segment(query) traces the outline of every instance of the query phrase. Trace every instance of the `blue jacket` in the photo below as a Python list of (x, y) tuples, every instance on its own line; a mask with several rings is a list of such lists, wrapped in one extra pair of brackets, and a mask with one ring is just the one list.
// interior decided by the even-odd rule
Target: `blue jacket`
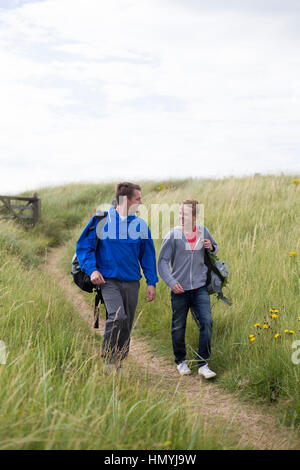
[(148, 225), (144, 220), (134, 215), (130, 215), (124, 220), (121, 219), (115, 207), (111, 207), (108, 212), (107, 219), (99, 235), (100, 240), (99, 247), (95, 257), (95, 250), (97, 235), (96, 230), (87, 231), (92, 224), (93, 216), (89, 221), (77, 242), (76, 249), (77, 257), (81, 268), (89, 277), (93, 271), (98, 270), (102, 274), (104, 278), (114, 278), (124, 281), (133, 281), (141, 279), (140, 264), (142, 268), (148, 285), (155, 285), (158, 281), (156, 266), (156, 258), (154, 245)]

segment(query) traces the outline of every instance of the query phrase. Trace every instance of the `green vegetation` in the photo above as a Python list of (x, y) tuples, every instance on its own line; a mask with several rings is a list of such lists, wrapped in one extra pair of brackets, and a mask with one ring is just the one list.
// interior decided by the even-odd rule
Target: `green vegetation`
[[(76, 241), (97, 205), (114, 199), (114, 185), (74, 184), (38, 190), (42, 200), (42, 220), (34, 229), (26, 230), (14, 222), (0, 221), (0, 340), (4, 340), (8, 349), (7, 365), (0, 366), (0, 448), (41, 449), (93, 449), (172, 449), (237, 448), (240, 444), (224, 425), (204, 425), (200, 410), (196, 410), (185, 400), (175, 400), (175, 386), (166, 385), (158, 378), (155, 382), (130, 359), (128, 377), (105, 376), (99, 352), (100, 340), (89, 329), (66, 299), (56, 280), (49, 277), (44, 266), (49, 248), (65, 243), (63, 266), (68, 275)], [(251, 177), (142, 183), (144, 202), (148, 208), (152, 204), (181, 202), (185, 198), (196, 198), (205, 206), (205, 224), (219, 244), (218, 257), (231, 265), (229, 287), (233, 305), (229, 307), (211, 297), (214, 323), (211, 366), (218, 374), (215, 382), (226, 388), (240, 393), (241, 398), (272, 405), (271, 409), (279, 411), (287, 424), (300, 423), (300, 365), (292, 363), (293, 341), (299, 339), (300, 320), (299, 269), (299, 187), (290, 176), (257, 176)], [(137, 316), (141, 313), (133, 334), (147, 339), (156, 355), (161, 355), (173, 363), (170, 332), (171, 320), (170, 296), (168, 287), (160, 279), (155, 302), (148, 304), (145, 299), (146, 282), (142, 281)], [(194, 360), (197, 347), (197, 329), (190, 318), (187, 329), (187, 344), (189, 359)], [(154, 241), (158, 254), (162, 239)], [(93, 305), (93, 297), (86, 293), (85, 298)], [(279, 310), (274, 318), (270, 309)], [(265, 321), (269, 328), (262, 328)]]
[[(229, 290), (224, 290), (234, 301), (230, 308), (222, 302), (215, 303), (215, 297), (211, 297), (214, 324), (211, 365), (218, 373), (217, 382), (230, 390), (239, 391), (243, 397), (266, 403), (278, 403), (287, 424), (294, 422), (300, 424), (300, 365), (292, 363), (293, 341), (299, 339), (300, 316), (299, 261), (300, 248), (299, 229), (300, 222), (299, 203), (300, 189), (290, 176), (257, 176), (238, 178), (226, 178), (222, 180), (191, 180), (183, 187), (171, 192), (162, 190), (154, 195), (148, 194), (143, 201), (150, 205), (155, 197), (163, 203), (175, 203), (193, 197), (203, 204), (205, 209), (205, 223), (219, 245), (218, 257), (231, 265)], [(160, 280), (158, 287), (157, 300), (152, 306), (143, 301), (144, 296), (142, 291), (140, 298), (139, 310), (143, 310), (136, 333), (148, 338), (156, 352), (172, 358), (172, 351), (170, 339), (171, 314), (169, 288)], [(188, 324), (187, 339), (190, 359), (195, 359), (194, 352), (197, 348), (197, 331), (191, 319)], [(272, 307), (278, 309), (278, 318), (272, 318), (269, 311)], [(155, 244), (158, 253), (161, 243), (159, 239)], [(263, 328), (264, 318), (271, 328)], [(250, 334), (255, 334), (255, 341), (250, 341)], [(290, 334), (284, 333), (285, 329), (295, 332)], [(261, 328), (253, 327), (259, 321)], [(282, 335), (275, 338), (276, 332)]]
[[(229, 287), (223, 291), (234, 300), (231, 308), (211, 295), (214, 326), (213, 333), (211, 367), (219, 373), (215, 381), (231, 391), (238, 391), (242, 399), (249, 399), (258, 403), (271, 404), (274, 411), (279, 413), (286, 424), (300, 424), (300, 365), (292, 363), (293, 341), (299, 340), (300, 319), (299, 258), (300, 253), (299, 226), (300, 219), (299, 206), (300, 187), (296, 177), (284, 175), (278, 177), (256, 175), (252, 177), (237, 178), (231, 177), (218, 180), (206, 179), (188, 179), (181, 184), (157, 183), (143, 190), (143, 201), (149, 210), (151, 204), (167, 204), (180, 203), (183, 199), (194, 198), (204, 205), (204, 222), (218, 243), (219, 248), (218, 257), (231, 265)], [(134, 334), (147, 339), (156, 354), (165, 357), (173, 364), (173, 358), (170, 332), (171, 326), (171, 310), (169, 289), (160, 278), (155, 302), (148, 304), (145, 300), (146, 283), (142, 281), (137, 315), (141, 313)], [(198, 334), (190, 315), (187, 327), (187, 348), (191, 362), (196, 358)], [(73, 239), (66, 244), (65, 267), (66, 273), (74, 250), (74, 243), (82, 231), (82, 227), (75, 230)], [(271, 318), (271, 308), (277, 308), (278, 318)], [(155, 240), (157, 255), (163, 240)], [(270, 329), (262, 328), (265, 319), (269, 323)], [(249, 335), (255, 335), (255, 341), (250, 341)], [(287, 329), (295, 333), (283, 333)], [(253, 326), (258, 322), (261, 328)], [(278, 332), (281, 336), (275, 338)]]
[[(96, 206), (105, 201), (109, 202), (113, 196), (113, 185), (106, 185), (100, 192), (98, 185), (72, 185), (64, 187), (40, 190), (43, 217), (41, 223), (29, 232), (16, 223), (0, 221), (0, 339), (6, 343), (8, 355), (6, 365), (0, 365), (0, 449), (211, 449), (240, 448), (239, 439), (230, 429), (230, 425), (218, 419), (209, 424), (202, 417), (200, 404), (196, 397), (192, 404), (185, 398), (177, 399), (176, 381), (172, 384), (165, 384), (159, 376), (155, 381), (131, 359), (128, 363), (129, 376), (105, 375), (100, 355), (100, 338), (92, 333), (66, 298), (56, 279), (52, 279), (44, 265), (48, 248), (69, 239), (69, 249), (74, 249), (74, 235), (79, 233)], [(69, 259), (65, 268), (70, 272)]]

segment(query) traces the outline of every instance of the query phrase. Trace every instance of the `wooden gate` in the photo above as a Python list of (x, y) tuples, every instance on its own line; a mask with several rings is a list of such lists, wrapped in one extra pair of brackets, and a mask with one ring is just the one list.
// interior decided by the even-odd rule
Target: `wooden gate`
[(34, 225), (37, 223), (40, 218), (41, 214), (41, 201), (38, 197), (37, 193), (34, 193), (33, 197), (29, 197), (7, 196), (0, 195), (0, 218), (15, 219), (23, 223)]

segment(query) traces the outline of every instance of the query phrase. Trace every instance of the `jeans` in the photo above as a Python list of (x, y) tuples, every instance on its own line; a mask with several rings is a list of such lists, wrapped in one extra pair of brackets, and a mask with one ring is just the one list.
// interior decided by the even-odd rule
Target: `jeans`
[(211, 348), (212, 325), (213, 323), (211, 315), (210, 300), (207, 286), (203, 286), (197, 289), (188, 290), (180, 294), (176, 294), (171, 291), (171, 301), (173, 313), (172, 316), (172, 327), (171, 331), (172, 337), (172, 342), (175, 359), (175, 363), (178, 364), (185, 360), (186, 356), (185, 337), (187, 315), (190, 308), (191, 309), (192, 315), (199, 329), (198, 355), (198, 367), (206, 364), (210, 356)]

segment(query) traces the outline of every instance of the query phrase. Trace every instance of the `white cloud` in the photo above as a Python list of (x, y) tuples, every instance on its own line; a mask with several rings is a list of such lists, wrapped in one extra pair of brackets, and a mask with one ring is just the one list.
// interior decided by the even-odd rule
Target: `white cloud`
[[(202, 8), (194, 2), (176, 2), (169, 0), (109, 0), (46, 0), (42, 2), (27, 3), (11, 10), (0, 10), (0, 56), (2, 66), (0, 80), (0, 150), (1, 168), (0, 185), (2, 194), (49, 183), (94, 178), (102, 179), (201, 176), (299, 170), (300, 72), (299, 46), (300, 36), (286, 34), (289, 22), (294, 22), (294, 15), (288, 10), (279, 15), (253, 14), (240, 8), (230, 10)], [(14, 168), (7, 164), (7, 158), (24, 163)]]

